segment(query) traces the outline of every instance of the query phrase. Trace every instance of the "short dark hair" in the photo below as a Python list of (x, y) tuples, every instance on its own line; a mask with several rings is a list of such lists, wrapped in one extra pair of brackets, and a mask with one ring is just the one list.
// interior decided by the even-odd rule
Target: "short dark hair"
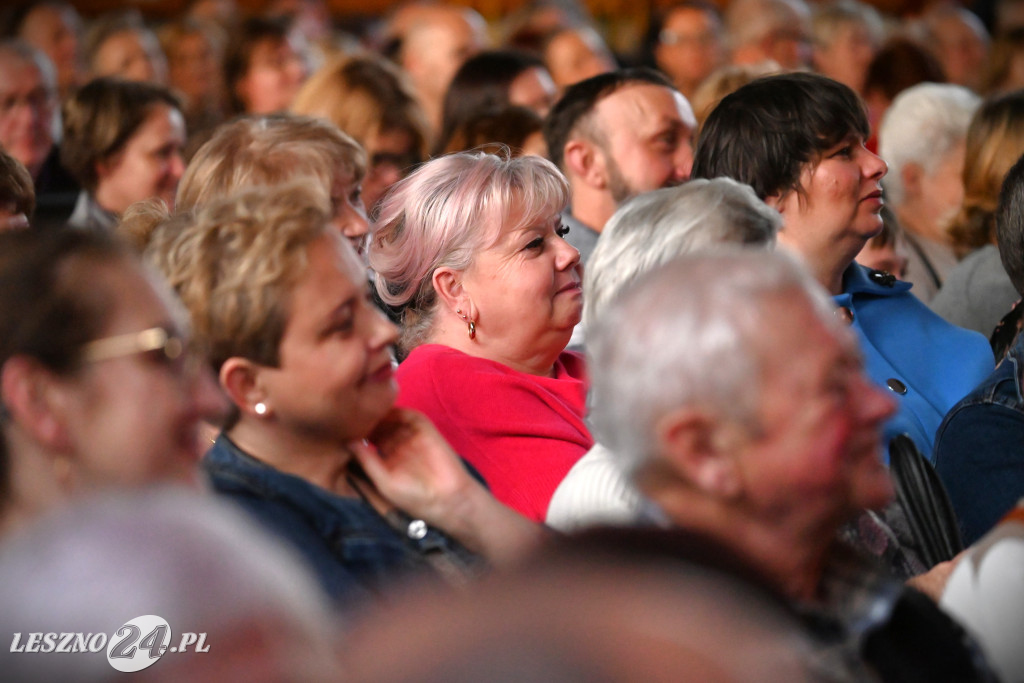
[(638, 67), (613, 71), (591, 77), (573, 85), (566, 89), (562, 96), (549, 113), (544, 123), (543, 132), (548, 151), (548, 158), (564, 171), (563, 154), (564, 146), (581, 120), (590, 113), (599, 102), (624, 86), (641, 83), (657, 85), (676, 90), (675, 86), (660, 72), (646, 67)]
[(1024, 296), (1024, 157), (1021, 157), (1011, 168), (1005, 177), (1001, 188), (995, 218), (995, 229), (999, 252), (1002, 263), (1016, 290)]
[(757, 79), (726, 96), (708, 116), (698, 140), (691, 178), (728, 177), (752, 186), (760, 199), (794, 190), (802, 191), (799, 182), (801, 171), (806, 164), (815, 162), (820, 154), (853, 134), (868, 138), (869, 128), (866, 111), (860, 98), (848, 87), (824, 76), (808, 73), (788, 73)]
[(63, 138), (60, 150), (61, 162), (86, 190), (95, 191), (98, 181), (96, 165), (120, 151), (144, 123), (155, 105), (163, 104), (181, 111), (183, 107), (180, 99), (168, 88), (150, 83), (130, 81), (117, 78), (104, 77), (93, 80), (78, 90), (63, 103)]

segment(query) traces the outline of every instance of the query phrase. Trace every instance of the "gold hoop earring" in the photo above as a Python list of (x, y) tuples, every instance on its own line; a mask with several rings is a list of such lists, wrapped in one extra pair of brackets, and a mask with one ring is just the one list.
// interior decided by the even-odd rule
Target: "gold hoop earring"
[(468, 329), (468, 334), (470, 339), (473, 340), (475, 339), (476, 333), (475, 321), (470, 320), (467, 325)]

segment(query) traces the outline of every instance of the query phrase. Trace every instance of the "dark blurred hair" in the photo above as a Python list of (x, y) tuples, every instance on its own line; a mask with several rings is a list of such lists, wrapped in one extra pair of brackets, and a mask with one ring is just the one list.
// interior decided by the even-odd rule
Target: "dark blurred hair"
[(918, 83), (927, 82), (943, 83), (947, 81), (940, 63), (933, 55), (917, 43), (907, 38), (898, 37), (888, 41), (883, 45), (869, 64), (865, 79), (864, 92), (881, 94), (890, 102), (902, 91)]
[(495, 50), (482, 52), (468, 59), (457, 71), (447, 91), (444, 102), (441, 130), (434, 152), (438, 153), (447, 148), (454, 132), (468, 120), (484, 110), (509, 105), (509, 89), (516, 78), (531, 68), (547, 69), (539, 57), (524, 52), (509, 50)]
[(261, 42), (268, 40), (280, 43), (287, 41), (291, 28), (290, 20), (283, 17), (257, 17), (247, 18), (230, 37), (224, 57), (224, 84), (227, 89), (232, 111), (237, 114), (245, 111), (244, 103), (239, 99), (235, 89), (236, 83), (245, 76), (249, 69), (254, 47)]
[(467, 119), (451, 133), (447, 146), (439, 153), (447, 153), (472, 150), (485, 151), (498, 154), (504, 148), (510, 148), (513, 156), (517, 156), (530, 136), (542, 130), (543, 120), (538, 114), (529, 108), (510, 105), (509, 106), (486, 109)]
[(1, 148), (0, 149), (0, 208), (5, 204), (13, 204), (15, 213), (23, 213), (26, 217), (31, 218), (35, 209), (35, 193), (34, 186), (31, 176), (24, 165)]
[(640, 83), (659, 85), (674, 90), (674, 85), (661, 73), (650, 68), (641, 67), (616, 70), (588, 78), (567, 88), (546, 118), (543, 131), (548, 150), (549, 159), (564, 171), (563, 157), (564, 147), (579, 122), (591, 112), (599, 101), (625, 86)]
[(853, 134), (867, 138), (869, 126), (863, 103), (850, 88), (824, 76), (808, 73), (789, 73), (758, 79), (727, 95), (709, 115), (699, 136), (691, 177), (696, 178), (728, 177), (751, 186), (760, 199), (794, 190), (802, 192), (799, 180), (805, 164), (816, 162), (820, 154)]
[(1014, 164), (1007, 174), (1001, 189), (995, 220), (996, 234), (1001, 261), (1014, 286), (1018, 292), (1024, 295), (1024, 156)]

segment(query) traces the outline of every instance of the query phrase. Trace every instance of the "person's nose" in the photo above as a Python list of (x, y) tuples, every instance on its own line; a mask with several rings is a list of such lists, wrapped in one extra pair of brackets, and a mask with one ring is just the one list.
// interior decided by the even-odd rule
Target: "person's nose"
[(862, 373), (859, 381), (860, 387), (856, 388), (857, 394), (861, 397), (859, 408), (860, 417), (863, 423), (880, 425), (894, 415), (897, 409), (897, 404), (889, 392), (878, 386)]
[(862, 158), (862, 171), (865, 177), (879, 180), (886, 175), (888, 171), (888, 167), (886, 163), (882, 158), (870, 151), (864, 148)]
[(353, 206), (348, 202), (344, 202), (343, 207), (339, 209), (334, 217), (333, 223), (338, 230), (346, 237), (353, 241), (362, 240), (369, 232), (369, 224), (366, 216), (365, 211)]
[(205, 366), (198, 369), (194, 376), (190, 378), (190, 399), (193, 411), (197, 416), (214, 424), (218, 424), (227, 414), (229, 407), (229, 402), (212, 372)]
[(388, 319), (384, 312), (372, 304), (368, 304), (371, 310), (371, 320), (370, 349), (377, 350), (386, 346), (391, 346), (397, 342), (399, 335), (399, 328)]
[(682, 182), (689, 180), (692, 170), (694, 154), (692, 144), (688, 138), (680, 144), (676, 152), (674, 159), (674, 174), (677, 181)]
[(180, 180), (184, 173), (185, 169), (185, 162), (180, 152), (176, 152), (171, 155), (169, 166), (169, 172), (175, 180)]
[(580, 264), (580, 252), (566, 240), (562, 238), (558, 238), (555, 243), (556, 255), (556, 266), (560, 271), (570, 269)]

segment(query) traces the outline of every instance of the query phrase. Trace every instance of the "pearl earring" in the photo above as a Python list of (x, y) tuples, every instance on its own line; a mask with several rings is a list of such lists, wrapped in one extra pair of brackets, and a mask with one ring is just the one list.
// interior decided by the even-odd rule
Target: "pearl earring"
[(262, 416), (266, 414), (268, 411), (266, 404), (262, 402), (257, 402), (254, 407), (254, 410), (257, 414)]

